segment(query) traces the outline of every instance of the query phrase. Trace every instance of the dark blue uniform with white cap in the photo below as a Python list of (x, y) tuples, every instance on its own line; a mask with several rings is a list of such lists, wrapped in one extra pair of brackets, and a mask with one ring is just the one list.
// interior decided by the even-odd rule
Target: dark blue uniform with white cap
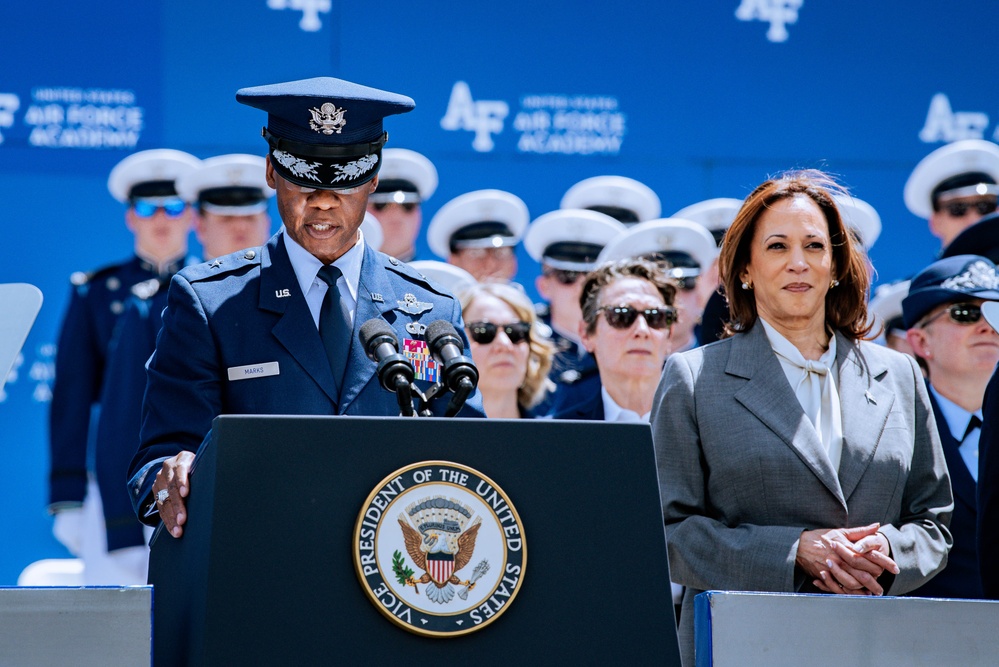
[[(103, 385), (107, 351), (116, 322), (123, 311), (134, 285), (161, 276), (169, 276), (182, 266), (183, 256), (160, 264), (136, 255), (123, 262), (110, 265), (89, 273), (73, 274), (70, 301), (59, 335), (55, 379), (49, 417), (50, 435), (50, 507), (53, 511), (81, 505), (86, 494), (94, 420)], [(108, 185), (111, 194), (122, 203), (131, 203), (140, 198), (177, 199), (174, 183), (177, 177), (195, 167), (200, 161), (186, 153), (165, 148), (132, 154), (121, 161), (111, 172)]]
[(626, 231), (625, 225), (608, 215), (593, 210), (577, 209), (561, 209), (541, 216), (530, 225), (523, 241), (530, 256), (542, 265), (542, 275), (536, 281), (537, 288), (550, 302), (540, 315), (550, 331), (557, 350), (549, 376), (556, 388), (534, 410), (535, 414), (550, 414), (599, 394), (600, 380), (595, 359), (578, 341), (578, 327), (582, 319), (579, 296), (585, 274), (597, 266), (597, 258), (605, 245)]
[[(122, 483), (127, 477), (130, 462), (138, 447), (142, 400), (146, 383), (145, 364), (153, 352), (167, 302), (168, 278), (155, 278), (135, 285), (117, 324), (109, 349), (101, 401), (102, 409), (95, 440), (95, 470), (103, 507), (108, 550), (141, 545), (144, 541), (142, 527), (136, 520), (129, 493)], [(207, 158), (198, 167), (177, 178), (176, 189), (182, 198), (195, 205), (204, 218), (215, 215), (216, 224), (241, 226), (227, 229), (225, 233), (203, 236), (199, 233), (206, 259), (233, 252), (249, 244), (258, 246), (267, 238), (267, 218), (250, 218), (266, 212), (268, 199), (275, 193), (265, 182), (264, 158), (252, 155), (234, 154)], [(247, 255), (260, 251), (257, 247), (248, 250)], [(197, 263), (191, 258), (189, 265)]]
[[(381, 389), (374, 368), (357, 338), (359, 327), (370, 318), (383, 318), (401, 339), (422, 340), (421, 326), (443, 318), (463, 332), (459, 303), (401, 262), (365, 246), (360, 256), (360, 270), (349, 347), (344, 350), (345, 376), (338, 382), (288, 251), (292, 239), (284, 229), (251, 257), (243, 251), (183, 270), (172, 281), (156, 350), (149, 362), (139, 450), (132, 462), (130, 488), (133, 505), (140, 518), (154, 522), (147, 514), (154, 506), (151, 490), (156, 473), (164, 460), (184, 451), (195, 452), (209, 432), (213, 418), (220, 414), (398, 415), (397, 397)], [(317, 78), (240, 90), (237, 100), (269, 112), (264, 135), (270, 147), (269, 162), (278, 176), (300, 187), (325, 190), (361, 186), (376, 176), (386, 134), (381, 127), (383, 117), (413, 109), (410, 98), (331, 78)], [(482, 416), (481, 398), (474, 393), (460, 416)], [(444, 414), (446, 397), (431, 404), (435, 414)]]

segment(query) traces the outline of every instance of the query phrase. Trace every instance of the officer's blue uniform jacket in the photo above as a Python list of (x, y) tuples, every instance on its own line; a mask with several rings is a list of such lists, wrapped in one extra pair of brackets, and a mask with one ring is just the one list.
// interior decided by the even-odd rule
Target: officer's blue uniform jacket
[[(55, 378), (49, 416), (50, 438), (50, 505), (80, 505), (86, 493), (89, 443), (92, 426), (92, 413), (100, 398), (108, 347), (114, 328), (134, 285), (157, 276), (156, 267), (135, 255), (128, 261), (103, 268), (88, 274), (77, 274), (66, 315), (59, 335), (55, 369)], [(171, 273), (178, 266), (172, 266), (165, 269)]]
[[(357, 337), (358, 330), (368, 320), (379, 316), (391, 325), (400, 341), (419, 337), (405, 330), (408, 323), (426, 324), (441, 319), (451, 322), (464, 340), (459, 302), (446, 291), (398, 260), (365, 247), (358, 289), (352, 339), (342, 388), (339, 397), (323, 344), (289, 259), (282, 230), (257, 252), (243, 251), (180, 271), (172, 280), (156, 349), (148, 364), (139, 449), (131, 464), (129, 488), (136, 513), (142, 518), (151, 504), (151, 485), (162, 461), (184, 450), (196, 452), (210, 430), (212, 419), (221, 414), (399, 415), (396, 396), (382, 389), (375, 374), (376, 364), (367, 357)], [(277, 361), (279, 374), (230, 381), (228, 370)], [(407, 294), (433, 308), (415, 316), (401, 310)], [(476, 390), (459, 416), (483, 416), (481, 398)], [(435, 400), (433, 413), (443, 416), (448, 396)], [(465, 339), (465, 354), (471, 356)]]
[(116, 326), (109, 348), (101, 400), (101, 412), (95, 440), (95, 470), (103, 507), (108, 551), (144, 544), (142, 526), (136, 519), (129, 494), (122, 481), (128, 478), (129, 464), (138, 447), (142, 401), (146, 383), (145, 364), (155, 349), (156, 337), (162, 322), (162, 310), (166, 307), (168, 279), (152, 279), (136, 286)]
[(558, 420), (581, 420), (604, 421), (605, 417), (604, 405), (601, 391), (598, 389), (595, 394), (574, 405), (561, 409), (553, 414), (552, 418)]
[[(552, 367), (548, 376), (555, 384), (555, 389), (547, 395), (543, 403), (535, 407), (533, 413), (541, 415), (558, 413), (600, 393), (601, 384), (595, 358), (577, 343), (561, 335), (551, 327), (551, 337), (557, 351), (553, 358)], [(543, 321), (550, 326), (550, 318), (546, 317)]]

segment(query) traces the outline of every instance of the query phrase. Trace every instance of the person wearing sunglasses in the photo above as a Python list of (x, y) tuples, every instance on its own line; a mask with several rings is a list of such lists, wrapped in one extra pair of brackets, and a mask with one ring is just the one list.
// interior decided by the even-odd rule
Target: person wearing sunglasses
[(526, 204), (513, 194), (499, 190), (489, 189), (466, 193), (446, 203), (433, 217), (427, 231), (428, 244), (435, 254), (471, 274), (478, 282), (514, 280), (518, 268), (516, 251), (530, 219)]
[[(315, 78), (240, 89), (236, 101), (266, 112), (267, 124), (262, 133), (268, 148), (264, 174), (267, 184), (276, 190), (276, 204), (283, 226), (266, 244), (184, 269), (171, 282), (156, 349), (148, 363), (139, 448), (130, 465), (129, 494), (137, 517), (151, 526), (161, 522), (172, 537), (181, 537), (188, 520), (186, 498), (193, 482), (188, 476), (197, 450), (219, 414), (257, 414), (398, 416), (400, 411), (396, 395), (379, 386), (375, 365), (357, 342), (361, 325), (376, 317), (391, 327), (402, 349), (406, 340), (425, 343), (422, 332), (435, 320), (450, 322), (459, 332), (463, 328), (458, 300), (397, 259), (372, 249), (361, 230), (370, 194), (376, 191), (383, 147), (389, 136), (383, 129), (385, 117), (413, 110), (412, 98), (330, 77)], [(480, 393), (473, 392), (458, 416), (482, 416)], [(430, 412), (441, 417), (447, 411), (448, 396), (431, 399)], [(432, 380), (423, 372), (414, 382), (427, 391)]]
[(584, 348), (592, 354), (598, 367), (601, 389), (580, 403), (565, 408), (552, 415), (556, 419), (635, 422), (648, 421), (656, 386), (671, 345), (671, 331), (677, 320), (677, 311), (673, 304), (677, 290), (675, 282), (666, 277), (656, 264), (640, 258), (633, 258), (603, 264), (586, 276), (580, 296), (581, 311), (580, 336)]
[(847, 228), (832, 195), (842, 189), (823, 172), (810, 170), (784, 173), (759, 185), (747, 198), (724, 238), (718, 270), (730, 304), (729, 336), (723, 340), (669, 357), (657, 392), (651, 417), (672, 578), (685, 587), (678, 633), (685, 666), (694, 664), (694, 597), (706, 589), (895, 596), (915, 590), (943, 568), (952, 541), (947, 526), (954, 501), (926, 387), (915, 359), (866, 340), (872, 330), (867, 315), (868, 274), (866, 255)]
[(408, 263), (416, 257), (416, 241), (422, 225), (422, 204), (432, 196), (438, 186), (438, 173), (432, 162), (420, 153), (403, 148), (385, 148), (383, 152), (378, 187), (368, 198), (368, 210), (380, 223), (385, 236), (381, 251)]
[(982, 316), (982, 305), (988, 301), (999, 301), (999, 276), (993, 263), (983, 256), (962, 255), (941, 259), (927, 267), (914, 277), (902, 305), (909, 343), (924, 370), (934, 417), (939, 431), (954, 494), (954, 508), (950, 526), (954, 541), (945, 570), (912, 593), (916, 596), (977, 599), (984, 598), (976, 546), (976, 502), (983, 401), (986, 387), (999, 360), (999, 336)]
[(951, 143), (935, 150), (918, 163), (905, 185), (904, 197), (907, 208), (916, 216), (928, 220), (930, 232), (941, 240), (941, 248), (946, 248), (960, 233), (974, 224), (984, 216), (996, 211), (999, 192), (999, 148), (994, 142), (978, 139), (968, 139)]
[(716, 244), (710, 232), (701, 224), (677, 218), (663, 218), (637, 224), (609, 243), (600, 254), (598, 261), (603, 262), (635, 257), (642, 257), (656, 263), (664, 274), (675, 281), (679, 288), (676, 295), (677, 321), (672, 333), (672, 352), (680, 352), (697, 346), (695, 330), (701, 320), (707, 300), (715, 288), (714, 265), (718, 253)]
[(175, 181), (201, 164), (197, 158), (179, 150), (156, 149), (131, 154), (113, 167), (108, 180), (109, 193), (125, 206), (125, 225), (134, 237), (134, 256), (88, 273), (75, 273), (71, 278), (72, 290), (59, 335), (49, 419), (50, 451), (49, 488), (49, 510), (55, 515), (54, 534), (73, 555), (84, 556), (84, 581), (88, 584), (108, 583), (108, 577), (115, 577), (114, 565), (104, 557), (103, 530), (97, 482), (87, 454), (92, 451), (92, 419), (101, 394), (112, 335), (135, 285), (149, 280), (169, 277), (183, 265), (193, 212), (177, 194)]
[(547, 376), (552, 363), (555, 347), (539, 325), (532, 303), (518, 287), (511, 284), (493, 282), (474, 284), (460, 293), (465, 329), (470, 341), (471, 354), (479, 373), (478, 385), (487, 417), (510, 419), (535, 417), (533, 409), (553, 387)]
[(608, 242), (625, 232), (626, 226), (609, 216), (595, 211), (581, 209), (561, 209), (541, 216), (530, 225), (524, 238), (524, 246), (530, 256), (541, 265), (541, 273), (535, 280), (536, 291), (547, 303), (534, 306), (544, 324), (550, 328), (552, 340), (557, 350), (549, 376), (556, 387), (536, 409), (538, 413), (556, 412), (595, 394), (599, 389), (599, 378), (593, 357), (581, 344), (579, 330), (582, 314), (579, 303), (583, 283), (587, 273), (596, 267), (598, 254)]

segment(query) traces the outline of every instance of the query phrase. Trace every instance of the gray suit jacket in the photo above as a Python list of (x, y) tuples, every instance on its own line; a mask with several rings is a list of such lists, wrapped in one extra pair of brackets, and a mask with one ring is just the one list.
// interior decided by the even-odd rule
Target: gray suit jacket
[(705, 589), (780, 592), (817, 591), (794, 564), (799, 537), (803, 530), (862, 526), (879, 521), (901, 572), (892, 582), (889, 574), (881, 579), (887, 594), (898, 595), (917, 588), (944, 567), (952, 539), (947, 527), (953, 506), (950, 482), (927, 391), (913, 359), (867, 342), (854, 343), (837, 333), (838, 389), (842, 408), (843, 448), (839, 472), (832, 469), (816, 433), (795, 396), (761, 326), (754, 326), (749, 332), (669, 358), (653, 405), (652, 420), (672, 579), (686, 586), (680, 639), (692, 660), (693, 597)]

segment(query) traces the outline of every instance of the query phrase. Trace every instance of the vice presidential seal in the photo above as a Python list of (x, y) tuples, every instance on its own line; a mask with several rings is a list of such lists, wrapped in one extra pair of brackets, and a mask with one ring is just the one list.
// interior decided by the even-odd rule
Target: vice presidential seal
[(520, 518), (507, 496), (491, 479), (471, 468), (459, 464), (440, 461), (426, 461), (410, 465), (388, 475), (369, 495), (358, 517), (354, 533), (354, 560), (359, 579), (372, 603), (392, 622), (415, 633), (437, 637), (450, 637), (474, 632), (491, 623), (509, 607), (521, 587), (526, 563), (526, 545)]

